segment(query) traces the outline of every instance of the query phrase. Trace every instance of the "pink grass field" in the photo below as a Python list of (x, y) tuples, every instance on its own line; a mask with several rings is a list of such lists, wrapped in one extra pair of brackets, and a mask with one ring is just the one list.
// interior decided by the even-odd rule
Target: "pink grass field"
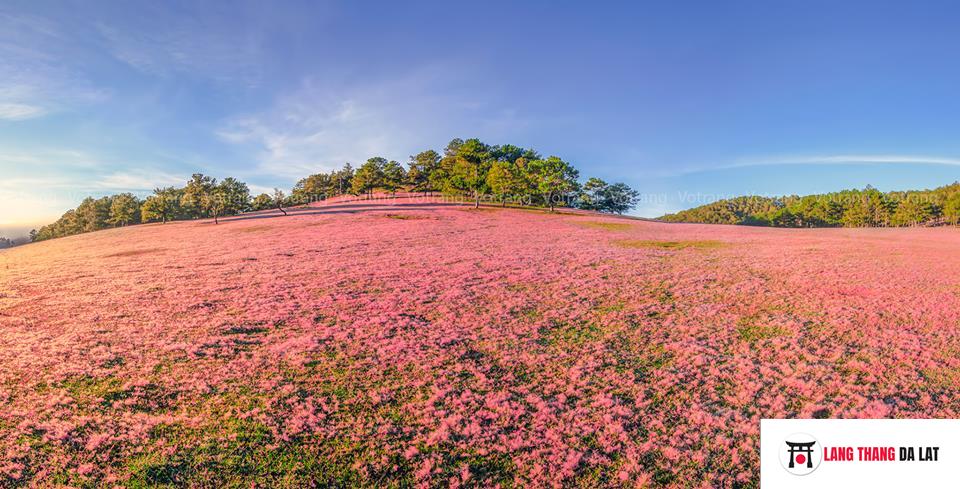
[(960, 231), (953, 229), (833, 229), (801, 230), (656, 223), (593, 215), (460, 206), (412, 199), (341, 203), (225, 219), (136, 226), (57, 239), (0, 252), (0, 485), (259, 487), (352, 486), (653, 486), (756, 487), (760, 417), (960, 417)]

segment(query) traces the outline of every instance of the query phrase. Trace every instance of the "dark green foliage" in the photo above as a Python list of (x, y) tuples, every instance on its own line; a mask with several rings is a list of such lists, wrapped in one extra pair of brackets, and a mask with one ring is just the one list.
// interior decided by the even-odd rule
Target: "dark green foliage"
[(260, 211), (274, 208), (273, 198), (269, 194), (263, 193), (255, 197), (251, 202), (251, 211)]
[(548, 207), (552, 210), (558, 205), (566, 205), (569, 201), (570, 196), (574, 194), (579, 188), (577, 181), (579, 173), (572, 165), (555, 156), (531, 161), (529, 166), (532, 180)]
[(110, 208), (110, 216), (108, 220), (112, 225), (124, 226), (130, 223), (135, 223), (140, 222), (140, 210), (141, 202), (137, 197), (129, 193), (123, 193), (113, 197)]
[(663, 221), (723, 224), (739, 224), (782, 227), (870, 227), (936, 225), (944, 223), (960, 224), (960, 184), (953, 184), (931, 190), (901, 192), (882, 192), (869, 186), (861, 190), (846, 190), (838, 192), (800, 197), (796, 196), (772, 197), (749, 196), (723, 200), (661, 217)]
[(391, 192), (395, 192), (402, 187), (403, 187), (407, 179), (407, 173), (401, 164), (396, 161), (391, 160), (383, 166), (382, 173), (382, 180), (381, 184), (383, 189)]
[(191, 179), (184, 188), (181, 201), (181, 205), (189, 214), (193, 218), (202, 217), (206, 212), (204, 199), (213, 189), (216, 183), (215, 178), (198, 173), (192, 175)]
[(56, 222), (31, 232), (31, 241), (39, 241), (109, 228), (149, 222), (166, 222), (171, 220), (210, 217), (218, 218), (222, 216), (238, 214), (250, 210), (250, 194), (246, 184), (230, 177), (219, 182), (214, 178), (197, 173), (193, 175), (183, 188), (172, 187), (156, 188), (153, 193), (142, 200), (131, 193), (125, 193), (97, 198), (89, 197), (83, 200), (77, 208), (68, 211)]
[(111, 209), (115, 196), (106, 196), (96, 199), (90, 196), (83, 200), (79, 206), (66, 212), (62, 217), (52, 224), (43, 227), (36, 232), (35, 241), (99, 230), (114, 226), (111, 220)]
[(577, 181), (579, 173), (571, 164), (555, 156), (544, 159), (538, 152), (512, 145), (488, 145), (477, 139), (454, 139), (448, 145), (442, 158), (428, 179), (430, 186), (449, 194), (468, 195), (474, 200), (475, 207), (479, 207), (481, 199), (490, 194), (504, 206), (508, 201), (524, 205), (539, 205), (552, 208), (558, 205), (571, 205), (579, 185)]
[(475, 201), (475, 206), (479, 207), (481, 197), (488, 189), (487, 184), (487, 173), (495, 160), (490, 147), (478, 139), (469, 139), (456, 146), (454, 151), (449, 150), (458, 140), (451, 141), (447, 151), (448, 155), (441, 162), (441, 167), (446, 169), (446, 181), (442, 188), (446, 191), (471, 195)]
[(293, 188), (289, 201), (293, 204), (305, 204), (324, 200), (331, 197), (347, 194), (351, 192), (351, 187), (354, 171), (351, 165), (347, 163), (339, 170), (311, 175), (298, 181)]
[(147, 197), (144, 201), (141, 208), (141, 216), (142, 222), (160, 221), (165, 223), (166, 221), (184, 217), (185, 213), (181, 205), (183, 190), (175, 187), (167, 187), (154, 189), (154, 195)]
[(670, 222), (694, 222), (716, 224), (753, 224), (762, 225), (767, 223), (768, 219), (757, 217), (769, 215), (783, 207), (782, 200), (756, 196), (746, 196), (723, 200), (677, 213), (664, 216), (660, 219)]
[(635, 206), (639, 199), (639, 193), (623, 183), (610, 184), (598, 178), (591, 178), (583, 185), (578, 202), (578, 207), (582, 209), (622, 214)]
[(106, 228), (109, 224), (110, 209), (112, 202), (112, 197), (104, 197), (97, 199), (88, 196), (77, 209), (78, 224), (82, 232), (88, 232)]
[(944, 219), (951, 224), (960, 224), (960, 192), (953, 192), (948, 198), (944, 199), (942, 214)]
[(221, 181), (217, 188), (217, 194), (223, 201), (221, 215), (233, 215), (249, 210), (250, 202), (250, 193), (247, 185), (231, 177), (227, 177)]
[(384, 168), (387, 164), (387, 159), (380, 157), (374, 157), (367, 160), (355, 173), (352, 179), (351, 186), (351, 193), (358, 195), (366, 195), (371, 199), (374, 189), (383, 187), (384, 181)]
[(437, 190), (432, 184), (432, 176), (439, 168), (440, 161), (441, 157), (435, 150), (427, 150), (410, 157), (409, 168), (407, 172), (407, 179), (412, 191), (419, 192), (427, 192)]

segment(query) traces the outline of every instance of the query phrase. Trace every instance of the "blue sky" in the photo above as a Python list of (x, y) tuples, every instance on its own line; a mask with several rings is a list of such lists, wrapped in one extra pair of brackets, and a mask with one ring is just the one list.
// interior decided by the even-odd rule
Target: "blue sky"
[(57, 2), (5, 1), (0, 12), (0, 234), (9, 234), (52, 221), (86, 195), (149, 190), (158, 185), (181, 184), (193, 171), (242, 178), (256, 191), (278, 186), (289, 188), (299, 177), (376, 155), (401, 160), (424, 148), (440, 149), (453, 137), (478, 137), (486, 141), (530, 146), (573, 162), (583, 175), (627, 182), (646, 194), (637, 215), (653, 216), (731, 195), (811, 193), (872, 184), (881, 189), (933, 187), (960, 179), (960, 78), (958, 8), (947, 2), (482, 2)]

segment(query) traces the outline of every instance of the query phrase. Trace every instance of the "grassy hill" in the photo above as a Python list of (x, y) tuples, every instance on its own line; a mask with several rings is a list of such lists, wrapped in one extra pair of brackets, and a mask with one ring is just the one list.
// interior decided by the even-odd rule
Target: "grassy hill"
[(45, 241), (0, 252), (0, 485), (257, 487), (459, 485), (580, 485), (586, 487), (632, 484), (757, 487), (760, 417), (959, 417), (960, 319), (960, 232), (952, 228), (801, 230), (666, 224), (579, 213), (468, 207), (425, 199), (343, 202), (220, 219), (130, 226)]

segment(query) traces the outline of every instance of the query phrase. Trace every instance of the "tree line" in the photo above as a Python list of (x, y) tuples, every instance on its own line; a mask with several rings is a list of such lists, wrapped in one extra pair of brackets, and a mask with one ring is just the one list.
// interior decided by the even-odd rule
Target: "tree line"
[(381, 157), (370, 158), (357, 169), (348, 164), (336, 171), (312, 175), (297, 182), (291, 194), (291, 203), (300, 204), (346, 194), (371, 197), (374, 191), (396, 192), (400, 189), (429, 195), (434, 192), (470, 197), (477, 208), (481, 201), (491, 197), (503, 206), (508, 204), (554, 208), (560, 205), (621, 214), (636, 206), (639, 194), (622, 183), (609, 184), (599, 178), (592, 178), (582, 185), (578, 182), (580, 172), (569, 163), (556, 156), (544, 157), (534, 150), (511, 145), (489, 145), (477, 139), (453, 139), (440, 154), (433, 150), (426, 150), (410, 157), (406, 167), (399, 162)]
[(28, 243), (29, 242), (29, 238), (22, 237), (13, 239), (4, 237), (0, 237), (0, 249), (10, 248), (13, 247)]
[(777, 197), (746, 196), (721, 200), (705, 205), (660, 217), (662, 221), (785, 227), (882, 227), (927, 226), (947, 224), (960, 225), (960, 182), (930, 190), (882, 192), (870, 186), (863, 189), (854, 189), (831, 193), (802, 196), (796, 195)]
[(622, 183), (609, 184), (599, 178), (589, 178), (582, 186), (579, 182), (579, 171), (568, 162), (556, 156), (544, 157), (534, 150), (511, 145), (489, 145), (477, 139), (453, 139), (441, 152), (426, 150), (410, 157), (406, 165), (379, 156), (371, 158), (355, 169), (348, 163), (338, 170), (310, 175), (298, 181), (289, 196), (279, 189), (252, 197), (247, 184), (231, 177), (220, 180), (201, 174), (194, 174), (185, 186), (156, 188), (152, 194), (142, 199), (131, 193), (84, 199), (77, 208), (69, 210), (58, 221), (30, 232), (30, 240), (37, 241), (132, 224), (212, 217), (216, 223), (220, 217), (275, 208), (286, 214), (285, 206), (300, 205), (342, 195), (372, 197), (375, 191), (394, 193), (398, 191), (420, 192), (426, 195), (437, 192), (447, 195), (467, 196), (478, 208), (482, 200), (493, 200), (502, 205), (532, 206), (553, 209), (559, 206), (622, 214), (637, 205), (639, 193)]
[(233, 178), (226, 178), (219, 182), (214, 178), (200, 174), (194, 174), (184, 187), (173, 187), (157, 188), (152, 195), (142, 199), (131, 193), (124, 193), (97, 198), (89, 197), (83, 200), (77, 208), (69, 210), (55, 222), (30, 233), (31, 240), (38, 241), (109, 228), (156, 221), (164, 222), (177, 219), (191, 219), (205, 217), (221, 217), (251, 210), (256, 200), (251, 201), (248, 185)]

